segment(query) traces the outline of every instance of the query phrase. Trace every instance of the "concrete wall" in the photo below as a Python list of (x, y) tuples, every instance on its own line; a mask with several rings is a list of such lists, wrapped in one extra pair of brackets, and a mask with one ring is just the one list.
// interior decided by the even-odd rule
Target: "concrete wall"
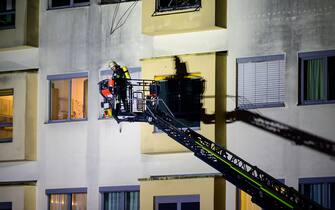
[[(48, 1), (41, 1), (41, 35), (40, 40), (39, 103), (39, 145), (38, 149), (39, 167), (37, 209), (47, 209), (47, 198), (45, 194), (45, 189), (61, 188), (88, 187), (88, 194), (87, 209), (95, 209), (99, 206), (100, 198), (97, 187), (104, 186), (135, 185), (139, 184), (138, 178), (149, 176), (153, 174), (163, 174), (167, 171), (174, 173), (209, 172), (209, 168), (191, 155), (169, 158), (168, 165), (161, 167), (155, 167), (157, 162), (161, 163), (162, 156), (141, 156), (140, 137), (140, 123), (123, 123), (119, 125), (113, 120), (98, 120), (100, 111), (100, 96), (98, 92), (99, 70), (111, 59), (115, 60), (122, 65), (130, 67), (140, 67), (140, 59), (144, 57), (150, 57), (154, 54), (163, 54), (167, 49), (172, 50), (167, 47), (161, 47), (162, 53), (154, 50), (153, 38), (141, 34), (141, 20), (142, 2), (138, 2), (132, 13), (129, 17), (124, 26), (111, 35), (109, 34), (116, 5), (97, 5), (93, 3), (88, 7), (73, 8), (54, 10), (46, 10)], [(88, 72), (88, 121), (46, 124), (48, 120), (49, 86), (47, 75), (72, 73), (73, 72)], [(118, 19), (133, 2), (119, 4)], [(175, 171), (169, 170), (171, 165), (178, 165)], [(191, 35), (186, 35), (183, 39), (188, 40)], [(191, 166), (185, 167), (187, 162), (191, 162)], [(176, 48), (181, 50), (184, 44)]]
[(36, 187), (34, 186), (0, 186), (0, 202), (12, 202), (12, 209), (19, 210), (35, 210), (36, 208)]
[[(228, 95), (236, 95), (236, 58), (252, 56), (279, 54), (285, 53), (286, 57), (286, 67), (285, 80), (286, 96), (285, 107), (280, 108), (258, 109), (257, 111), (269, 117), (289, 124), (293, 126), (316, 134), (326, 138), (334, 140), (334, 126), (335, 120), (334, 104), (307, 106), (297, 106), (298, 100), (298, 52), (303, 52), (335, 49), (335, 25), (334, 21), (335, 7), (335, 2), (327, 0), (316, 1), (304, 0), (295, 1), (285, 0), (259, 0), (255, 1), (231, 0), (228, 4), (228, 44), (227, 89)], [(298, 188), (298, 178), (305, 177), (335, 176), (335, 162), (327, 156), (301, 146), (295, 146), (290, 142), (241, 123), (234, 123), (227, 126), (227, 138), (228, 148), (243, 158), (277, 178), (284, 178), (287, 185)], [(229, 191), (227, 209), (234, 209), (234, 188), (229, 187)], [(227, 99), (229, 110), (235, 108), (234, 99)]]
[(217, 29), (216, 25), (217, 26), (224, 27), (225, 23), (226, 12), (225, 7), (225, 1), (215, 4), (220, 1), (212, 0), (202, 1), (199, 11), (191, 12), (184, 12), (195, 10), (193, 9), (183, 10), (168, 12), (154, 14), (155, 10), (155, 0), (148, 0), (143, 2), (142, 17), (142, 31), (144, 34), (153, 35), (169, 34), (191, 32), (205, 30), (210, 30)]
[(22, 73), (14, 73), (0, 74), (0, 89), (14, 89), (13, 129), (13, 141), (8, 143), (1, 144), (0, 149), (0, 160), (3, 161), (32, 160), (36, 160), (36, 136), (37, 107), (37, 73), (30, 73), (24, 72)]

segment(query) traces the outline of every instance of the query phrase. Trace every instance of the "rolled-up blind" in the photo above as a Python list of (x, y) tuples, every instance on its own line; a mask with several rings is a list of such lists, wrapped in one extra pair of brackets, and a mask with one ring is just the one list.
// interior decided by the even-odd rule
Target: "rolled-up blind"
[(274, 56), (270, 56), (247, 58), (243, 58), (237, 59), (238, 75), (238, 88), (237, 92), (238, 96), (237, 101), (237, 107), (247, 109), (258, 108), (280, 106), (284, 106), (285, 96), (285, 62), (284, 55), (276, 55)]

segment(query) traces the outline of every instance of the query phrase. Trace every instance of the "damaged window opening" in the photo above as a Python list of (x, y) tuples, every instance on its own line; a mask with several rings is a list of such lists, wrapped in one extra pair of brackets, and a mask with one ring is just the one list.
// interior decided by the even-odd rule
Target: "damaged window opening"
[(101, 0), (101, 4), (114, 4), (128, 2), (139, 1), (141, 0)]
[(89, 5), (90, 1), (88, 0), (49, 0), (49, 9), (67, 8), (72, 7), (86, 6)]
[(177, 10), (192, 9), (192, 8), (197, 9), (201, 7), (201, 0), (156, 0), (156, 7), (155, 12), (164, 12)]

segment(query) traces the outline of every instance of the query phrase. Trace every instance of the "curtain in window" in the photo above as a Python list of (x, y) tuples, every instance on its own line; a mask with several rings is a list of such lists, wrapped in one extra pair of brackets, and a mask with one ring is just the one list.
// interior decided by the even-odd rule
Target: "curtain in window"
[(50, 210), (69, 210), (69, 196), (66, 194), (55, 194), (50, 196)]
[(307, 61), (306, 78), (305, 82), (306, 92), (306, 96), (305, 100), (324, 100), (326, 99), (325, 88), (325, 84), (324, 65), (324, 60), (322, 59), (313, 59)]
[(105, 201), (104, 208), (105, 206), (104, 210), (120, 210), (121, 208), (120, 202), (121, 200), (121, 193), (119, 192), (113, 192), (111, 193), (106, 193), (105, 196)]
[(303, 194), (307, 196), (312, 200), (318, 203), (324, 207), (333, 210), (335, 210), (335, 184), (333, 183), (322, 183), (318, 184), (303, 184), (300, 186), (300, 190), (304, 193)]
[(126, 193), (125, 194), (126, 198), (125, 203), (125, 210), (139, 210), (139, 192), (128, 192)]
[(85, 210), (88, 208), (86, 207), (87, 201), (87, 194), (81, 193), (77, 194), (72, 194), (72, 209), (70, 210)]

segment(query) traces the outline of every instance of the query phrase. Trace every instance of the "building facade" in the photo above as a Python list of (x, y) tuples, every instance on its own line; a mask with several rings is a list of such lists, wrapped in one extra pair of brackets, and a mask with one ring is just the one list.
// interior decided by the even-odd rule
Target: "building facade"
[(165, 210), (182, 210), (261, 209), (252, 203), (249, 196), (228, 182), (216, 171), (153, 126), (141, 123), (125, 123), (117, 124), (115, 120), (104, 117), (100, 105), (102, 99), (98, 91), (98, 82), (112, 75), (107, 66), (111, 59), (128, 67), (133, 79), (156, 79), (161, 76), (176, 74), (176, 55), (186, 67), (187, 72), (199, 75), (205, 80), (203, 96), (201, 102), (204, 116), (213, 116), (211, 121), (201, 117), (192, 128), (288, 185), (293, 187), (330, 209), (335, 209), (335, 161), (328, 156), (291, 143), (286, 140), (239, 122), (225, 124), (225, 112), (240, 108), (249, 109), (292, 126), (333, 140), (335, 119), (334, 103), (335, 99), (334, 73), (335, 57), (334, 19), (335, 5), (331, 0), (314, 1), (306, 0), (293, 1), (259, 0), (255, 2), (214, 0), (172, 1), (168, 4), (162, 0), (131, 1), (127, 0), (59, 0), (23, 1), (5, 0), (1, 2), (0, 19), (0, 43), (0, 209), (30, 210), (39, 209)]

